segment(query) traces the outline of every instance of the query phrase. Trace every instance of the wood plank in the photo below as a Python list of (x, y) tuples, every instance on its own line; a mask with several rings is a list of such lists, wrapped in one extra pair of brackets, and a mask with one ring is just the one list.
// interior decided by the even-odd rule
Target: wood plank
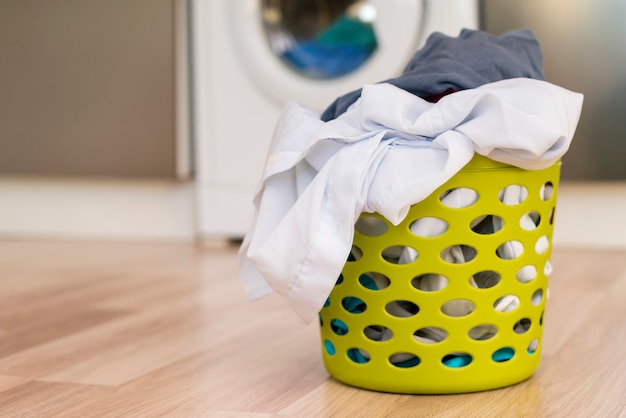
[[(163, 334), (164, 330), (171, 332), (185, 320), (185, 314), (194, 308), (189, 306), (189, 300), (185, 298), (177, 298), (158, 311), (149, 311), (130, 314), (120, 318), (34, 347), (0, 358), (0, 372), (8, 374), (36, 378), (51, 375), (56, 372), (80, 365), (90, 361), (94, 364), (101, 364), (101, 358), (110, 354), (136, 350), (139, 341), (146, 338), (159, 339)], [(108, 370), (126, 376), (125, 367), (116, 368), (112, 367)], [(78, 380), (84, 383), (93, 383), (90, 381)], [(98, 383), (108, 384), (109, 380)]]
[(23, 384), (29, 381), (29, 379), (21, 377), (14, 376), (0, 375), (0, 392), (2, 392), (12, 388)]
[(127, 312), (119, 311), (111, 311), (76, 309), (70, 309), (61, 311), (57, 310), (50, 312), (46, 315), (37, 317), (33, 315), (27, 320), (23, 321), (18, 329), (13, 329), (6, 331), (4, 335), (0, 335), (0, 358), (24, 350), (64, 337), (115, 319), (125, 315)]
[(91, 397), (106, 389), (98, 386), (65, 384), (41, 382), (33, 381), (13, 388), (0, 393), (0, 405), (2, 405), (2, 412), (3, 416), (12, 417), (43, 417), (62, 416), (66, 410), (73, 405)]
[(277, 321), (283, 320), (285, 311), (276, 314), (268, 311), (261, 306), (270, 301), (263, 301), (257, 307), (268, 314), (260, 317), (250, 317), (246, 327), (236, 327), (231, 324), (222, 330), (209, 348), (130, 382), (111, 392), (90, 400), (71, 412), (79, 415), (95, 409), (103, 416), (115, 416), (115, 411), (128, 409), (140, 403), (148, 416), (160, 411), (176, 416), (187, 410), (212, 410), (216, 409), (255, 413), (270, 413), (291, 403), (328, 379), (320, 361), (321, 357), (317, 332), (313, 326), (304, 326), (293, 321), (285, 321), (284, 328), (286, 332), (267, 336), (267, 318)]
[(255, 302), (248, 302), (237, 274), (236, 248), (203, 248), (181, 245), (38, 242), (0, 242), (0, 330), (0, 412), (7, 416), (84, 416), (115, 417), (176, 416), (186, 417), (397, 416), (483, 417), (488, 416), (624, 416), (626, 409), (626, 303), (626, 253), (554, 249), (554, 272), (550, 282), (551, 294), (545, 316), (542, 361), (534, 377), (515, 386), (479, 393), (438, 396), (385, 394), (351, 387), (333, 380), (323, 368), (317, 323), (301, 325), (281, 297), (273, 295)]
[[(626, 329), (623, 322), (626, 317), (626, 305), (624, 301), (626, 294), (626, 271), (604, 287), (597, 289), (602, 293), (603, 297), (590, 299), (582, 292), (576, 305), (566, 305), (571, 316), (579, 315), (579, 305), (592, 304), (591, 309), (585, 311), (584, 319), (576, 329), (569, 333), (560, 350), (545, 361), (537, 380), (541, 383), (542, 396), (553, 401), (544, 410), (549, 414), (564, 414), (564, 416), (618, 416), (620, 403), (623, 409), (626, 405), (626, 338)], [(612, 404), (611, 400), (617, 400), (618, 404)]]

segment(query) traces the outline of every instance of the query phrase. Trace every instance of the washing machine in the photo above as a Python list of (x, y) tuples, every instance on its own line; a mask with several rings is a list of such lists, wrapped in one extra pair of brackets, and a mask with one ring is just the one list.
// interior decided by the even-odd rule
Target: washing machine
[(192, 117), (197, 203), (198, 234), (204, 238), (242, 238), (250, 224), (253, 211), (252, 199), (261, 175), (273, 132), (284, 105), (289, 101), (297, 101), (320, 112), (337, 97), (368, 84), (398, 76), (414, 52), (422, 46), (431, 32), (438, 31), (455, 37), (462, 28), (476, 28), (478, 24), (478, 6), (475, 0), (190, 0)]

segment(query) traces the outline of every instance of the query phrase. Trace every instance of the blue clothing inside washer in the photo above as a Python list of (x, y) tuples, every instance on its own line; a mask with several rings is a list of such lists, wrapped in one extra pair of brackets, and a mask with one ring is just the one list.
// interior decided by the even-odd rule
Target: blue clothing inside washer
[(282, 58), (302, 73), (310, 77), (323, 79), (339, 77), (349, 73), (355, 70), (365, 63), (377, 47), (376, 35), (371, 25), (348, 16), (342, 15), (330, 26), (316, 35), (313, 39), (296, 42), (289, 48), (282, 52)]

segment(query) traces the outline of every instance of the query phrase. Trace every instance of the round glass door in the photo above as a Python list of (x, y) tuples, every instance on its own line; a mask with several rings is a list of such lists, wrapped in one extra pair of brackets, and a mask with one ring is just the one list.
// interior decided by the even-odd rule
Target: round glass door
[(377, 17), (377, 8), (368, 1), (360, 0), (263, 0), (261, 16), (266, 37), (272, 51), (293, 71), (308, 78), (319, 79), (331, 79), (341, 77), (353, 72), (365, 64), (376, 52), (378, 45), (374, 24)]
[[(228, 42), (215, 43), (216, 48), (232, 48), (235, 63), (266, 97), (281, 106), (292, 99), (318, 110), (323, 109), (338, 96), (372, 82), (377, 82), (398, 74), (423, 40), (420, 35), (426, 28), (423, 0), (231, 0), (220, 2), (208, 2), (224, 4), (229, 34)], [(433, 29), (441, 23), (434, 19), (431, 23)], [(349, 55), (350, 50), (360, 52)]]

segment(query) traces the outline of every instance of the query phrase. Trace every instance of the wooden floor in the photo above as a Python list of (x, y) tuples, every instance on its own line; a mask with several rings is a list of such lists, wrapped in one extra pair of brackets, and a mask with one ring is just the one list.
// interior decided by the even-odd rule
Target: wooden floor
[(300, 325), (281, 299), (274, 295), (253, 303), (247, 301), (237, 275), (235, 248), (203, 248), (183, 245), (113, 244), (14, 241), (0, 243), (0, 417), (384, 417), (626, 417), (626, 252), (554, 251), (551, 294), (545, 316), (542, 361), (533, 378), (508, 388), (473, 394), (428, 396), (378, 393), (346, 386), (329, 377), (323, 366), (317, 324)]

